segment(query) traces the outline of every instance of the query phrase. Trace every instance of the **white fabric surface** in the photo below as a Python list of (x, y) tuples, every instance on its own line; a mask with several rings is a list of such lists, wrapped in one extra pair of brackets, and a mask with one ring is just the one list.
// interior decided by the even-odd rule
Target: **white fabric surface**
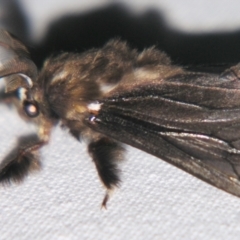
[[(6, 187), (0, 186), (0, 240), (10, 239), (15, 240), (39, 239), (54, 240), (72, 239), (117, 240), (123, 239), (140, 240), (152, 239), (156, 240), (173, 239), (227, 239), (236, 240), (240, 238), (240, 199), (215, 188), (168, 164), (139, 150), (129, 147), (126, 157), (126, 161), (122, 164), (122, 186), (109, 201), (107, 210), (101, 210), (100, 205), (104, 195), (104, 191), (97, 176), (95, 168), (86, 151), (86, 145), (76, 141), (66, 132), (57, 127), (53, 134), (50, 144), (41, 150), (44, 167), (42, 171), (34, 175), (29, 176), (23, 184)], [(34, 127), (26, 124), (18, 117), (17, 113), (3, 105), (0, 105), (0, 160), (4, 157), (13, 147), (18, 136), (34, 131)]]
[[(158, 159), (138, 150), (129, 147), (126, 157), (126, 161), (122, 164), (122, 185), (109, 201), (107, 210), (101, 210), (100, 206), (104, 193), (96, 173), (95, 168), (87, 153), (85, 144), (79, 143), (65, 132), (58, 128), (53, 131), (52, 142), (41, 150), (44, 167), (42, 171), (36, 174), (29, 176), (23, 184), (6, 187), (0, 187), (0, 240), (7, 239), (86, 239), (130, 239), (134, 240), (153, 239), (239, 239), (240, 229), (240, 199), (215, 188)], [(1, 126), (0, 143), (0, 160), (4, 157), (16, 143), (16, 137), (33, 131), (34, 127), (30, 126), (23, 122), (14, 111), (0, 104), (0, 122)]]

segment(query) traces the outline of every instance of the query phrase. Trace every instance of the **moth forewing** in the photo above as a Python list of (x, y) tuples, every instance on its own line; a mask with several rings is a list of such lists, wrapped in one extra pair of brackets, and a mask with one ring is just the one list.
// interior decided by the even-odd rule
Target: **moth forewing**
[(226, 75), (224, 80), (222, 75), (193, 73), (180, 73), (158, 81), (154, 78), (147, 81), (136, 88), (135, 87), (122, 91), (122, 88), (116, 88), (108, 94), (107, 98), (100, 101), (101, 107), (98, 112), (86, 120), (88, 125), (95, 130), (119, 141), (145, 151), (158, 157), (182, 169), (203, 180), (236, 196), (240, 196), (240, 148), (239, 144), (240, 132), (239, 128), (240, 120), (240, 93), (239, 89), (235, 88), (239, 81), (238, 77), (232, 78), (232, 71), (229, 71), (229, 75)]
[(30, 59), (29, 53), (25, 45), (18, 40), (6, 31), (2, 30), (0, 32), (0, 77), (5, 77), (6, 87), (6, 92), (14, 91), (21, 87), (30, 88), (33, 86), (32, 80), (33, 82), (37, 76), (37, 67)]

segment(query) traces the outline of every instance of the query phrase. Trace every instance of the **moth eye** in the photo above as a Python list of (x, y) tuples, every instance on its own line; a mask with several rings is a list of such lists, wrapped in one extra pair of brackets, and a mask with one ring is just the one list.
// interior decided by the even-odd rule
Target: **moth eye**
[(39, 109), (38, 105), (36, 101), (26, 101), (28, 100), (24, 101), (23, 106), (24, 110), (28, 117), (29, 117), (33, 118), (38, 116), (39, 114)]

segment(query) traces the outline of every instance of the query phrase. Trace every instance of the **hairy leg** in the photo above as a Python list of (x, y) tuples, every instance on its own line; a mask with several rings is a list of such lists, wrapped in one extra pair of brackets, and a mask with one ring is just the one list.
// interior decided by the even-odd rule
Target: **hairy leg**
[(89, 154), (90, 154), (96, 166), (97, 171), (100, 178), (102, 182), (107, 189), (107, 192), (104, 199), (102, 203), (102, 206), (106, 208), (106, 205), (109, 198), (109, 193), (115, 188), (119, 186), (120, 182), (120, 171), (118, 167), (118, 163), (123, 159), (124, 148), (117, 142), (110, 139), (106, 137), (103, 137), (90, 143), (88, 147)]
[(23, 181), (26, 176), (31, 172), (36, 171), (41, 169), (41, 163), (39, 157), (38, 150), (47, 143), (38, 139), (37, 135), (29, 135), (19, 139), (19, 142), (16, 148), (11, 151), (5, 159), (1, 162), (0, 167), (0, 182), (3, 183), (19, 182)]

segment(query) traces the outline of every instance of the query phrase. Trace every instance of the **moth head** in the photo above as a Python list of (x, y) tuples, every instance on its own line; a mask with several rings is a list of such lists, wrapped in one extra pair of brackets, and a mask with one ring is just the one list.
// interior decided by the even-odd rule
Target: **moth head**
[(32, 118), (34, 118), (38, 116), (40, 112), (39, 108), (39, 104), (32, 96), (32, 89), (19, 88), (18, 91), (18, 96), (21, 101), (21, 107), (27, 117)]

